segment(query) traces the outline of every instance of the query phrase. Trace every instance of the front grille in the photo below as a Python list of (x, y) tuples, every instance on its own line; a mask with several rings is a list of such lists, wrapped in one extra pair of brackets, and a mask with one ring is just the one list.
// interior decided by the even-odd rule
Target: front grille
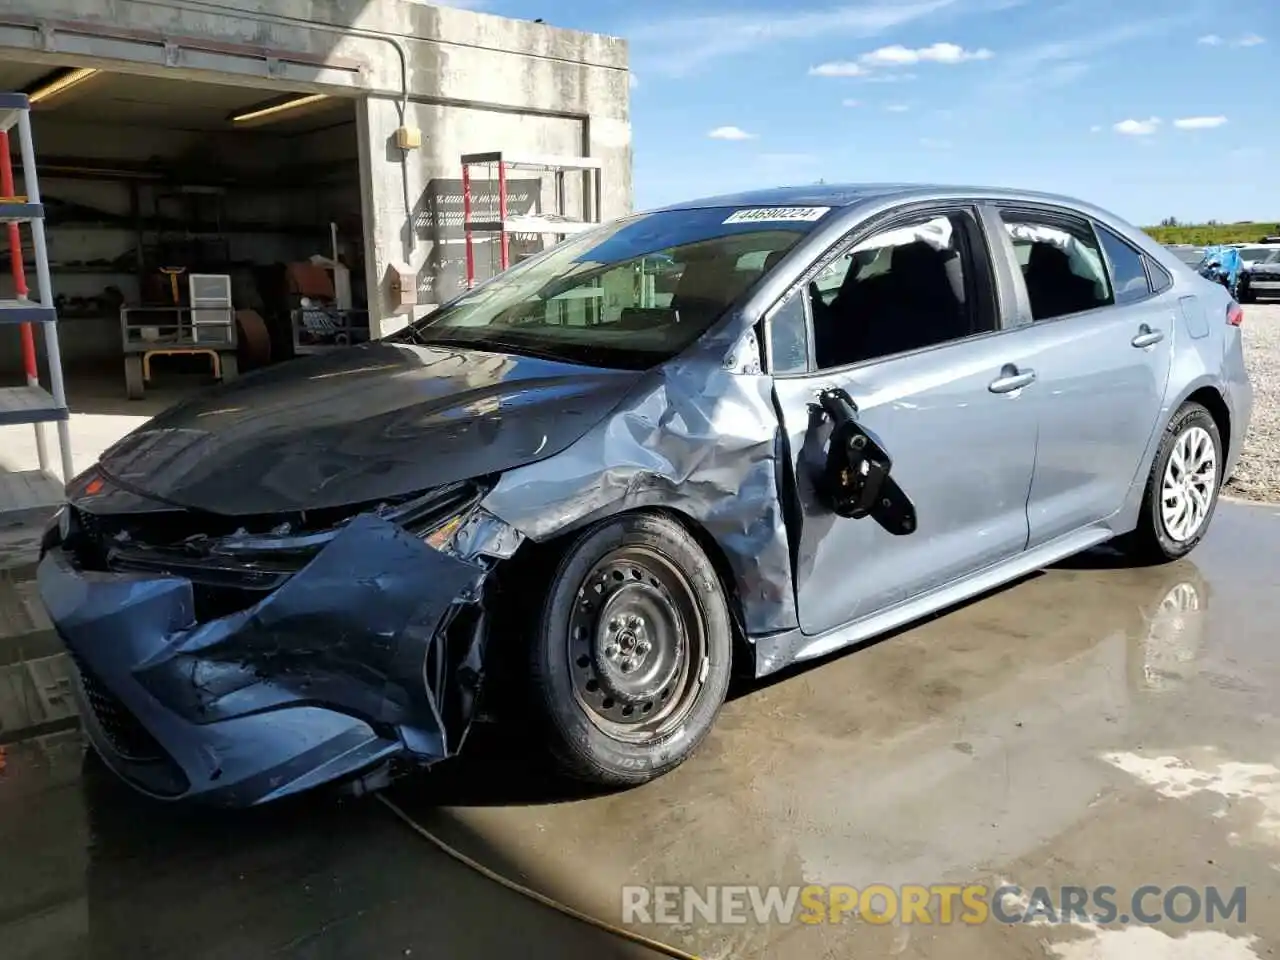
[(166, 755), (163, 748), (120, 701), (76, 657), (76, 664), (87, 701), (99, 728), (112, 747), (122, 758), (137, 762), (151, 762), (164, 759)]
[(490, 478), (449, 483), (431, 492), (394, 503), (367, 504), (298, 514), (235, 518), (182, 510), (127, 514), (98, 515), (77, 506), (71, 508), (71, 532), (62, 547), (81, 570), (183, 577), (192, 583), (195, 621), (203, 623), (248, 609), (274, 592), (311, 561), (320, 546), (256, 549), (217, 554), (208, 548), (213, 541), (239, 534), (260, 537), (272, 534), (282, 539), (329, 530), (359, 513), (374, 511), (421, 537), (478, 502), (492, 483)]
[(72, 655), (92, 718), (121, 763), (119, 773), (145, 791), (159, 797), (179, 797), (190, 788), (190, 782), (181, 768), (137, 719), (102, 683), (84, 664), (78, 656)]

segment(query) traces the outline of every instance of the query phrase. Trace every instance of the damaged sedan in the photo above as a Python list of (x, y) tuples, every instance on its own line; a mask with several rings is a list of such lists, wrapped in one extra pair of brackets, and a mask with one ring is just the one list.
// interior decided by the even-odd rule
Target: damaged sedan
[(707, 736), (735, 672), (757, 677), (865, 640), (1107, 540), (1149, 560), (1180, 558), (1203, 538), (1248, 426), (1252, 398), (1241, 355), (1240, 306), (1132, 227), (1101, 210), (1059, 197), (1002, 191), (903, 186), (812, 187), (715, 198), (623, 218), (569, 239), (507, 270), (383, 340), (253, 373), (172, 408), (120, 441), (75, 482), (42, 543), (40, 593), (74, 662), (81, 710), (92, 746), (121, 778), (153, 797), (246, 807), (333, 782), (360, 791), (457, 754), (474, 722), (515, 701), (540, 723), (551, 758), (565, 773), (607, 786), (638, 784), (677, 767)]

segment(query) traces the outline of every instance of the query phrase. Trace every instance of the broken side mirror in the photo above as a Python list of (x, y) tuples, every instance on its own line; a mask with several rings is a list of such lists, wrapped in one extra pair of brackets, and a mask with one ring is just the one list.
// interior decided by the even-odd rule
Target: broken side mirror
[(891, 476), (892, 461), (879, 439), (857, 422), (857, 407), (847, 393), (837, 388), (824, 391), (818, 398), (818, 405), (833, 425), (818, 490), (826, 505), (839, 516), (854, 519), (870, 516), (888, 532), (895, 535), (908, 535), (916, 530), (916, 515), (914, 505)]

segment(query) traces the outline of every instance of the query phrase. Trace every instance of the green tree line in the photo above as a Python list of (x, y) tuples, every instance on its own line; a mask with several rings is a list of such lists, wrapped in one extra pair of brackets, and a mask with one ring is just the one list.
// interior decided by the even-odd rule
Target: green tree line
[(1187, 244), (1199, 246), (1236, 243), (1254, 243), (1269, 235), (1280, 235), (1280, 224), (1251, 222), (1224, 224), (1212, 222), (1204, 224), (1189, 224), (1179, 223), (1172, 217), (1158, 225), (1142, 228), (1158, 242), (1166, 244)]

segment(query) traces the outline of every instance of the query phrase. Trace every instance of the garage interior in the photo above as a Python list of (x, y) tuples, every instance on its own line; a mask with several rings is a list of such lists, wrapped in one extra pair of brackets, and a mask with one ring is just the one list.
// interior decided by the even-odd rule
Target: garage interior
[[(124, 397), (128, 356), (136, 371), (145, 352), (155, 382), (184, 373), (183, 382), (208, 382), (218, 370), (214, 354), (221, 354), (225, 375), (369, 337), (355, 99), (302, 93), (266, 93), (258, 87), (119, 73), (90, 67), (60, 67), (11, 61), (0, 63), (0, 88), (29, 94), (63, 364), (71, 395), (95, 382)], [(18, 336), (0, 337), (0, 383), (20, 383), (23, 373)], [(26, 230), (22, 231), (28, 283), (34, 282), (33, 256)], [(0, 277), (0, 297), (13, 297), (13, 280), (8, 269)], [(9, 145), (22, 190), (16, 137)], [(8, 239), (2, 238), (0, 251), (9, 263)], [(40, 336), (42, 379), (47, 373)]]

